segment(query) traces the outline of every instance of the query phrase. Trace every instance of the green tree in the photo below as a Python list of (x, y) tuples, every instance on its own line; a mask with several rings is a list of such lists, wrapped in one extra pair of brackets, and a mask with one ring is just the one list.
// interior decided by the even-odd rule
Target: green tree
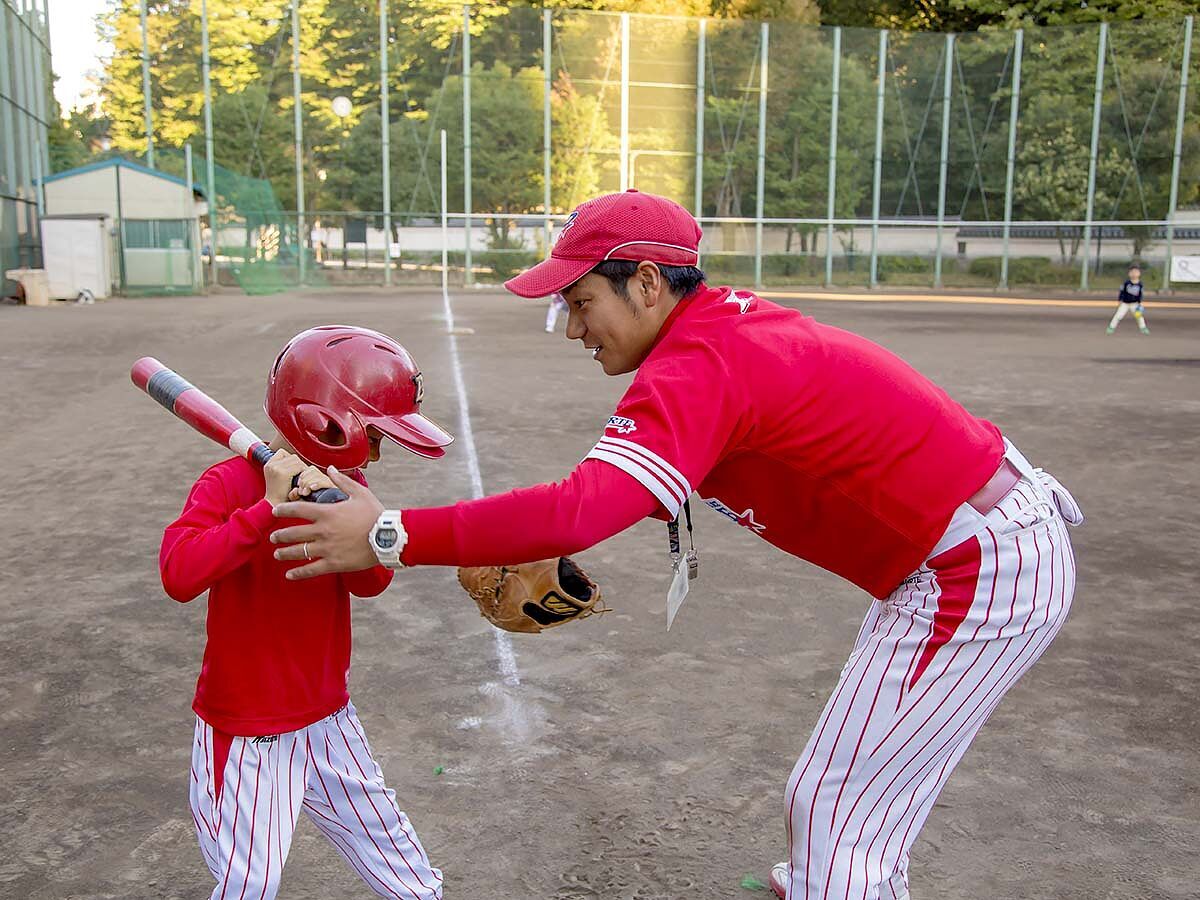
[[(779, 27), (772, 31), (771, 46), (787, 50), (771, 52), (773, 61), (786, 56), (789, 65), (772, 65), (769, 71), (764, 179), (764, 215), (772, 218), (822, 218), (827, 214), (829, 141), (832, 118), (832, 46), (826, 33), (802, 27)], [(725, 217), (753, 216), (757, 173), (758, 101), (757, 30), (737, 29), (722, 33), (712, 45), (715, 70), (731, 72), (720, 92), (706, 98), (706, 196), (715, 215)], [(860, 60), (843, 56), (840, 65), (838, 166), (836, 173), (834, 217), (854, 217), (869, 189), (870, 169), (853, 161), (869, 157), (872, 139), (873, 79)], [(793, 238), (798, 235), (802, 252), (815, 250), (814, 235), (824, 226), (809, 225), (787, 227), (787, 250), (791, 250)]]
[(1005, 0), (951, 0), (945, 3), (934, 0), (819, 0), (821, 24), (881, 28), (915, 31), (968, 32), (991, 27), (1021, 28), (1147, 19), (1177, 19), (1195, 12), (1194, 0), (1062, 0), (1034, 0), (1013, 4)]
[[(772, 70), (767, 110), (769, 125), (764, 180), (764, 214), (769, 217), (820, 218), (827, 214), (829, 136), (832, 125), (832, 46), (819, 31), (796, 28), (780, 34), (795, 64)], [(855, 216), (870, 187), (870, 168), (854, 162), (869, 158), (872, 148), (873, 101), (872, 78), (859, 59), (844, 56), (839, 65), (838, 160), (835, 177), (834, 216), (841, 219)], [(802, 250), (815, 251), (814, 236), (822, 226), (787, 226), (787, 250), (791, 250), (793, 234), (800, 234)], [(839, 228), (844, 237), (854, 232)]]
[[(480, 63), (471, 68), (472, 170), (472, 204), (475, 209), (510, 215), (528, 212), (540, 205), (542, 198), (542, 74), (540, 68), (526, 68), (514, 73), (505, 63), (497, 62), (488, 70)], [(443, 109), (448, 146), (463, 147), (462, 118), (463, 87), (461, 74), (446, 79), (439, 94), (430, 99), (430, 105)], [(490, 245), (497, 250), (520, 246), (512, 240), (513, 220), (489, 216), (487, 223)], [(463, 198), (464, 160), (461, 153), (452, 153), (447, 161), (447, 175), (450, 197)]]
[(63, 117), (57, 100), (51, 97), (51, 114), (47, 137), (51, 173), (60, 172), (83, 165), (89, 161), (107, 134), (107, 121), (87, 108), (74, 108), (67, 117)]
[(561, 72), (554, 84), (552, 96), (552, 164), (551, 195), (554, 211), (559, 212), (570, 210), (599, 192), (604, 171), (604, 160), (611, 160), (619, 148), (619, 137), (609, 127), (605, 110), (598, 95), (580, 93), (569, 76)]
[[(1026, 217), (1037, 220), (1058, 221), (1077, 221), (1085, 218), (1089, 164), (1089, 147), (1068, 122), (1052, 133), (1041, 134), (1024, 143), (1018, 155), (1013, 197)], [(1097, 188), (1095, 196), (1095, 209), (1102, 209), (1114, 199), (1104, 186), (1115, 182), (1125, 166), (1116, 150), (1110, 150), (1097, 160)], [(1061, 226), (1054, 231), (1059, 246), (1061, 260), (1065, 265), (1076, 259), (1082, 238), (1081, 230), (1072, 226)]]
[(993, 26), (1024, 28), (1035, 26), (1053, 26), (1148, 19), (1178, 19), (1195, 13), (1196, 7), (1192, 0), (1090, 0), (1084, 3), (1073, 0), (1033, 0), (1029, 2), (1013, 4), (999, 0), (951, 0), (950, 7), (972, 29)]

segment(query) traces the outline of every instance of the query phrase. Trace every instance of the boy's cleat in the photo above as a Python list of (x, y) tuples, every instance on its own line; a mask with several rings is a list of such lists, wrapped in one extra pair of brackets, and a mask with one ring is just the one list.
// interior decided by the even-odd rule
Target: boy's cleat
[(788, 878), (788, 864), (786, 861), (773, 865), (769, 876), (769, 885), (775, 896), (783, 900), (786, 898)]
[(1106, 334), (1110, 335), (1114, 333), (1115, 329), (1114, 327), (1110, 325), (1106, 329)]

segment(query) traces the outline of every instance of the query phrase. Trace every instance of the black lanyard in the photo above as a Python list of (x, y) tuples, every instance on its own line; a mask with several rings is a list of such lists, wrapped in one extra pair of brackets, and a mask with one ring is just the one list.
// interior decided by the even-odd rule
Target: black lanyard
[[(697, 576), (698, 566), (697, 556), (694, 545), (694, 536), (692, 520), (690, 510), (690, 498), (684, 502), (682, 509), (686, 523), (689, 539), (689, 550), (687, 557), (689, 579), (693, 579)], [(677, 566), (682, 556), (679, 529), (679, 515), (674, 519), (667, 523), (670, 553), (673, 567)]]

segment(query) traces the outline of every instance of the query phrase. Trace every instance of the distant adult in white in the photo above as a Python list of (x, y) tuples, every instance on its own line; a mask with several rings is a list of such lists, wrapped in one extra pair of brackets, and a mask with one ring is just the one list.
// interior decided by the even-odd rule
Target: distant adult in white
[(560, 293), (553, 293), (551, 297), (550, 303), (547, 310), (545, 322), (545, 333), (554, 333), (557, 320), (560, 313), (566, 313), (568, 309), (566, 301)]

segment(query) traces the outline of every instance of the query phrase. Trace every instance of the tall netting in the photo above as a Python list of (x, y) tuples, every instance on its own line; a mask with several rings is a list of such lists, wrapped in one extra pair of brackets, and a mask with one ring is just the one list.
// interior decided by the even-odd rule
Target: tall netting
[(211, 76), (211, 164), (208, 158), (203, 90), (203, 24), (197, 9), (179, 10), (168, 7), (148, 17), (155, 128), (155, 168), (180, 177), (187, 176), (183, 146), (192, 149), (192, 181), (207, 202), (209, 212), (201, 228), (200, 262), (206, 282), (240, 286), (250, 294), (282, 291), (299, 283), (300, 257), (305, 253), (295, 218), (285, 213), (281, 198), (296, 187), (291, 140), (291, 64), (288, 5), (284, 0), (268, 1), (235, 11), (221, 4), (209, 4), (208, 40)]
[(552, 197), (556, 207), (568, 210), (589, 197), (621, 188), (620, 158), (622, 41), (621, 16), (613, 14), (562, 13), (553, 17), (551, 38), (552, 102), (557, 102), (559, 117), (551, 151), (565, 163), (552, 186)]
[[(252, 6), (209, 3), (214, 191), (205, 244), (208, 277), (256, 291), (296, 286), (440, 279), (444, 252), (453, 282), (499, 282), (547, 254), (556, 224), (585, 198), (630, 187), (670, 196), (694, 212), (704, 225), (703, 263), (714, 280), (774, 284), (1110, 287), (1132, 259), (1143, 262), (1151, 286), (1161, 283), (1169, 253), (1200, 255), (1200, 47), (1190, 53), (1191, 84), (1178, 128), (1186, 20), (948, 35), (714, 19), (695, 19), (408, 0), (358, 3), (352, 26), (330, 12), (345, 6), (266, 1)], [(158, 6), (150, 14), (151, 55), (156, 64), (188, 54), (187, 66), (164, 65), (154, 81), (155, 139), (160, 148), (193, 146), (195, 182), (208, 191), (200, 25), (195, 3)], [(386, 21), (386, 61), (379, 35), (381, 15)], [(446, 137), (444, 209), (441, 135)]]
[(47, 13), (44, 0), (0, 0), (0, 298), (16, 291), (16, 284), (6, 277), (6, 271), (42, 267), (38, 197), (38, 180), (50, 172), (47, 134), (50, 118), (50, 93), (51, 77), (48, 38)]
[(626, 186), (648, 190), (666, 196), (695, 211), (697, 71), (698, 21), (654, 16), (630, 17), (628, 32), (628, 140), (625, 154), (627, 169)]
[[(950, 127), (947, 155), (945, 218), (955, 226), (949, 233), (943, 230), (944, 249), (948, 255), (940, 277), (947, 286), (993, 287), (1000, 278), (1000, 256), (989, 245), (1002, 235), (1006, 205), (1008, 140), (1017, 48), (1014, 36), (1004, 31), (957, 36), (952, 49)], [(989, 246), (978, 248), (980, 240)]]
[[(1156, 223), (1167, 217), (1172, 166), (1174, 133), (1184, 35), (1176, 23), (1134, 22), (1109, 30), (1106, 52), (1107, 74), (1101, 112), (1101, 136), (1097, 171), (1096, 216), (1103, 223), (1095, 229), (1094, 268), (1107, 282), (1118, 281), (1126, 274), (1120, 260), (1105, 259), (1102, 250), (1105, 239), (1128, 236), (1138, 257), (1162, 239)], [(1189, 180), (1194, 184), (1198, 171), (1194, 146), (1187, 160)]]
[(757, 245), (753, 220), (757, 209), (758, 122), (763, 75), (763, 31), (756, 23), (709, 20), (702, 57), (705, 74), (704, 106), (702, 224), (705, 230), (702, 262), (714, 280), (745, 280), (753, 277), (753, 248)]
[(1078, 257), (1083, 235), (1078, 223), (1086, 219), (1094, 86), (1097, 62), (1099, 28), (1050, 28), (1026, 35), (1018, 126), (1013, 196), (1014, 226), (1010, 280), (1017, 282), (1078, 284), (1079, 274), (1068, 265)]
[[(543, 62), (543, 20), (539, 10), (514, 9), (490, 22), (473, 16), (469, 44), (464, 45), (470, 55), (469, 86), (461, 75), (454, 92), (453, 120), (447, 127), (455, 192), (449, 199), (448, 211), (472, 215), (450, 220), (465, 233), (455, 244), (471, 250), (469, 260), (464, 258), (463, 278), (468, 282), (502, 282), (542, 258), (546, 243), (541, 212), (544, 208), (544, 126), (546, 86)], [(469, 117), (471, 180), (465, 181), (464, 127)], [(470, 95), (469, 116), (464, 116), (464, 92)]]

